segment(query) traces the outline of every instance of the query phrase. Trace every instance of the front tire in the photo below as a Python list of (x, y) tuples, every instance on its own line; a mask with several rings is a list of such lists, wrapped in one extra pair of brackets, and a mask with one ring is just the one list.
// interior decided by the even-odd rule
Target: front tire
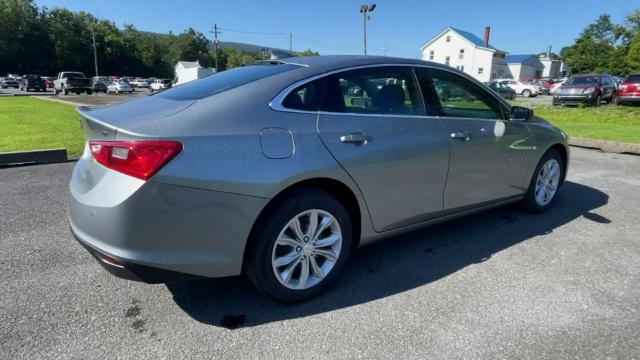
[(525, 90), (522, 91), (522, 93), (523, 97), (527, 98), (531, 97), (532, 93), (530, 90), (525, 89)]
[(524, 210), (533, 213), (540, 213), (549, 209), (555, 201), (562, 182), (565, 166), (561, 156), (556, 149), (549, 149), (543, 156), (538, 164), (530, 181), (529, 187), (525, 197), (521, 203)]
[(318, 295), (340, 275), (348, 259), (352, 243), (352, 224), (347, 209), (332, 195), (316, 188), (304, 188), (294, 192), (274, 205), (269, 212), (269, 216), (259, 221), (254, 229), (245, 261), (245, 272), (253, 284), (259, 289), (276, 300), (290, 303), (303, 301)]

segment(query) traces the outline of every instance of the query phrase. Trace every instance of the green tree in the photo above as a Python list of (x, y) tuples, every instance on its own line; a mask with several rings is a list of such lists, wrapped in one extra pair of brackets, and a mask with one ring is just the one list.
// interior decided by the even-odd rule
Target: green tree
[(317, 56), (320, 54), (316, 51), (314, 51), (310, 49), (308, 49), (297, 53), (298, 56)]

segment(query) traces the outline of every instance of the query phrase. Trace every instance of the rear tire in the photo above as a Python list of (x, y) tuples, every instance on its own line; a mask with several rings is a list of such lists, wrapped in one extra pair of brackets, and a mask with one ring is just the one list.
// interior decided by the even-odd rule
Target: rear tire
[(562, 184), (565, 165), (558, 151), (550, 149), (543, 155), (536, 168), (530, 181), (529, 187), (525, 197), (521, 202), (521, 206), (525, 211), (533, 213), (540, 213), (549, 209), (554, 203), (557, 197), (557, 194)]
[(620, 101), (619, 100), (618, 96), (614, 96), (612, 99), (612, 104), (617, 105), (621, 105)]
[(522, 91), (522, 93), (523, 97), (527, 98), (531, 97), (532, 93), (530, 90), (525, 89), (525, 90)]
[[(341, 274), (348, 259), (352, 243), (352, 225), (349, 214), (343, 205), (331, 194), (315, 188), (303, 188), (291, 193), (285, 198), (272, 205), (268, 216), (263, 218), (255, 225), (245, 261), (245, 273), (255, 286), (275, 300), (291, 303), (303, 301), (318, 295)], [(315, 218), (318, 226), (314, 228), (311, 218)], [(324, 225), (324, 230), (318, 231)]]

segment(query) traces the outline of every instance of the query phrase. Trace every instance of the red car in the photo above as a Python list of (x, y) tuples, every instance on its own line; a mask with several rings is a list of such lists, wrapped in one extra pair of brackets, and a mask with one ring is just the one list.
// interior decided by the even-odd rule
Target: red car
[(555, 85), (547, 80), (532, 78), (522, 78), (521, 81), (525, 83), (533, 82), (544, 87), (548, 89), (552, 89), (554, 86)]
[(47, 77), (43, 76), (42, 79), (44, 83), (46, 88), (53, 88), (53, 77)]
[(614, 104), (631, 103), (640, 103), (640, 74), (634, 74), (626, 77), (622, 84), (618, 87), (617, 95), (614, 99)]

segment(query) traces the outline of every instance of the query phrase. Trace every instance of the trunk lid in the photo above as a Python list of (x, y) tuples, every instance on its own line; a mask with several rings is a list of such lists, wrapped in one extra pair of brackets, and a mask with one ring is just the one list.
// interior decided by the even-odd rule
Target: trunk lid
[[(177, 113), (187, 108), (193, 104), (196, 100), (176, 100), (168, 99), (156, 96), (151, 96), (131, 101), (112, 105), (96, 107), (79, 107), (77, 110), (82, 117), (81, 124), (87, 140), (115, 140), (119, 130), (123, 130), (129, 134), (132, 134), (131, 128), (139, 129), (146, 127), (152, 128), (155, 122), (166, 117)], [(150, 135), (152, 134), (140, 134), (140, 136)]]

